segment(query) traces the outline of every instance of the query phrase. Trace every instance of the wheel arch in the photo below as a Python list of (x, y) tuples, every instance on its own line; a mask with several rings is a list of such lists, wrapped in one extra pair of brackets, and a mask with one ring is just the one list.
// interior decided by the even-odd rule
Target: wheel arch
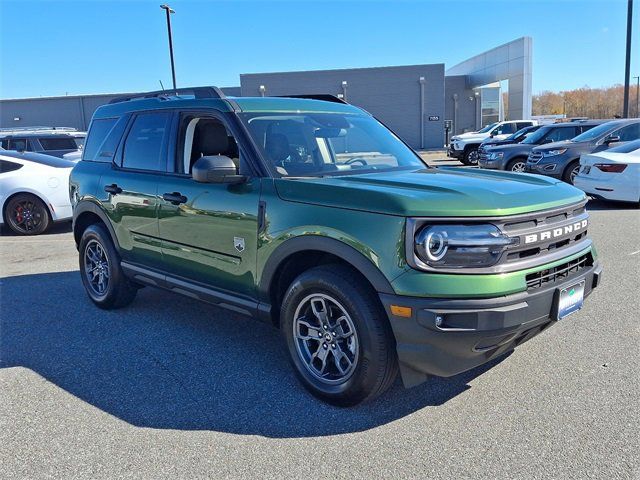
[(570, 166), (580, 162), (580, 157), (579, 157), (571, 159), (567, 162), (563, 169), (563, 177), (569, 170)]
[(41, 193), (34, 190), (28, 189), (22, 189), (13, 191), (6, 196), (2, 201), (2, 205), (0, 205), (0, 223), (6, 223), (5, 214), (5, 209), (8, 203), (11, 199), (17, 195), (24, 194), (28, 194), (32, 195), (36, 197), (43, 202), (49, 215), (50, 220), (53, 221), (54, 218), (50, 203), (47, 198), (42, 195)]
[(277, 327), (279, 323), (279, 306), (283, 296), (291, 281), (298, 275), (304, 271), (315, 266), (332, 263), (338, 263), (348, 266), (361, 276), (375, 292), (393, 294), (394, 291), (389, 281), (375, 264), (362, 253), (355, 248), (339, 240), (333, 238), (314, 235), (305, 235), (287, 240), (276, 248), (270, 256), (261, 272), (258, 288), (261, 301), (270, 303), (271, 309), (271, 319)]
[(98, 205), (89, 201), (80, 201), (74, 209), (73, 224), (72, 228), (75, 242), (77, 247), (79, 246), (82, 233), (89, 226), (96, 223), (100, 223), (104, 225), (107, 230), (116, 249), (119, 251), (120, 249), (113, 227), (107, 216)]

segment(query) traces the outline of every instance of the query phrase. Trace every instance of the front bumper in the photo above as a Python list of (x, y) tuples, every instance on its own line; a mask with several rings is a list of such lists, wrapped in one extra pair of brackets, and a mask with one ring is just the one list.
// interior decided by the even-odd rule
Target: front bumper
[(450, 146), (450, 147), (447, 148), (447, 156), (457, 159), (460, 159), (464, 157), (464, 151), (460, 150), (456, 150)]
[[(387, 312), (396, 341), (402, 379), (407, 388), (424, 382), (429, 375), (448, 377), (458, 374), (483, 364), (513, 349), (555, 323), (557, 299), (560, 289), (585, 279), (584, 298), (588, 296), (601, 281), (602, 267), (596, 263), (583, 270), (546, 286), (496, 298), (476, 299), (449, 299), (425, 298), (380, 294), (381, 300)], [(412, 313), (408, 319), (391, 313), (391, 305), (410, 307)]]
[(548, 176), (559, 179), (561, 179), (563, 171), (562, 162), (551, 161), (544, 163), (539, 162), (535, 163), (528, 161), (525, 165), (525, 172), (538, 174)]

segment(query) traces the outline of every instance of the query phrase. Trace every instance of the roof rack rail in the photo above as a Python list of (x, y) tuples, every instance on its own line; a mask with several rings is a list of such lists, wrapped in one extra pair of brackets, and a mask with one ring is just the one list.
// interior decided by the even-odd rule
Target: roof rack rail
[(128, 95), (112, 99), (109, 104), (119, 103), (137, 99), (152, 98), (167, 98), (171, 96), (177, 96), (181, 94), (193, 94), (197, 99), (210, 98), (216, 98), (221, 99), (225, 98), (225, 95), (220, 88), (213, 86), (203, 86), (201, 87), (187, 87), (183, 88), (162, 90)]
[(336, 103), (349, 104), (345, 100), (334, 95), (330, 94), (303, 94), (299, 95), (287, 95), (277, 96), (280, 98), (292, 98), (309, 99), (318, 100)]
[(72, 127), (61, 127), (39, 126), (34, 126), (30, 127), (8, 127), (0, 128), (0, 132), (7, 132), (14, 131), (18, 132), (31, 131), (41, 131), (45, 130), (54, 131), (77, 131), (77, 129)]

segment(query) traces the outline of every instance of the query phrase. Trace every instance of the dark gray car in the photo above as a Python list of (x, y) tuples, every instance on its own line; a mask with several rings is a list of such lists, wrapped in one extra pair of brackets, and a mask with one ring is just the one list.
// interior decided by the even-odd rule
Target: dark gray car
[(571, 139), (584, 132), (604, 122), (605, 121), (577, 121), (575, 122), (558, 123), (543, 126), (519, 143), (510, 145), (482, 146), (479, 151), (479, 167), (487, 169), (497, 169), (518, 172), (524, 172), (527, 158), (532, 149), (536, 146)]
[(6, 150), (33, 152), (50, 155), (62, 158), (65, 154), (76, 152), (81, 148), (80, 145), (84, 143), (85, 132), (80, 132), (72, 128), (58, 127), (35, 127), (31, 128), (0, 129), (0, 147)]
[(557, 142), (533, 148), (527, 159), (525, 171), (549, 176), (560, 179), (572, 184), (579, 169), (579, 160), (581, 155), (605, 150), (618, 143), (640, 139), (640, 119), (621, 119), (607, 122), (597, 126), (568, 141)]

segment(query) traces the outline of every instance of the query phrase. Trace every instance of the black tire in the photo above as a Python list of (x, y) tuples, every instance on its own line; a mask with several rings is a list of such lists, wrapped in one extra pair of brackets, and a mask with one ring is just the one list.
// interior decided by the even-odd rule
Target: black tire
[(22, 193), (14, 196), (7, 202), (3, 213), (5, 221), (11, 230), (18, 235), (38, 235), (44, 233), (49, 227), (52, 222), (49, 210), (41, 199), (32, 194)]
[(524, 167), (526, 163), (526, 159), (522, 158), (516, 158), (509, 161), (509, 162), (506, 167), (506, 171), (508, 171), (520, 173), (524, 172)]
[(576, 170), (576, 175), (577, 173), (577, 168), (579, 171), (579, 161), (577, 160), (573, 160), (575, 161), (570, 162), (565, 169), (562, 176), (562, 180), (569, 184), (573, 185), (573, 177), (576, 176), (571, 174)]
[(462, 163), (469, 166), (478, 164), (478, 147), (477, 146), (473, 147), (468, 147), (465, 151), (462, 159)]
[[(295, 372), (305, 388), (315, 396), (331, 404), (346, 407), (372, 400), (382, 394), (393, 383), (398, 369), (394, 338), (386, 314), (373, 290), (353, 270), (341, 265), (327, 265), (310, 269), (297, 277), (287, 290), (281, 308), (281, 327)], [(328, 329), (324, 330), (314, 308), (320, 311), (326, 305), (325, 312), (329, 311)], [(319, 377), (313, 358), (317, 354), (316, 362), (325, 351), (321, 359), (323, 378)], [(345, 326), (353, 329), (351, 336), (346, 338)], [(308, 321), (314, 328), (305, 328), (308, 314)], [(337, 339), (325, 342), (332, 334)], [(317, 342), (317, 352), (311, 353)], [(316, 308), (310, 304), (316, 301)], [(322, 339), (315, 339), (317, 333)]]
[[(82, 281), (89, 298), (99, 307), (103, 309), (114, 309), (124, 307), (133, 301), (137, 293), (138, 287), (124, 275), (120, 265), (120, 258), (106, 229), (102, 225), (92, 224), (82, 234), (79, 247), (79, 264)], [(100, 259), (99, 263), (91, 259)], [(105, 280), (101, 284), (100, 279)], [(97, 263), (101, 264), (98, 268)]]

